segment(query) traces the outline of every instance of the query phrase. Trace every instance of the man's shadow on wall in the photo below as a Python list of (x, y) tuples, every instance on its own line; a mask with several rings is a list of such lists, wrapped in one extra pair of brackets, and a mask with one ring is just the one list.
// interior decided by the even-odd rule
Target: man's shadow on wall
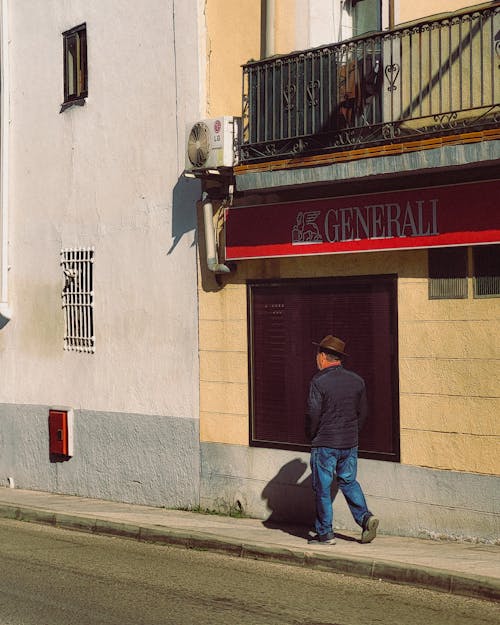
[[(315, 501), (312, 486), (312, 479), (310, 473), (306, 478), (301, 480), (308, 467), (308, 463), (297, 457), (283, 466), (276, 475), (264, 488), (261, 495), (262, 499), (267, 500), (267, 506), (270, 510), (270, 516), (262, 523), (267, 528), (282, 531), (294, 536), (307, 539), (310, 531), (314, 529), (315, 511)], [(336, 531), (335, 535), (339, 538), (353, 542), (355, 539)], [(339, 488), (335, 479), (332, 488), (332, 499), (337, 496)]]
[(265, 500), (270, 511), (270, 515), (263, 523), (266, 528), (277, 529), (295, 536), (307, 538), (308, 532), (313, 528), (315, 515), (315, 507), (311, 476), (302, 479), (308, 467), (307, 463), (297, 457), (283, 466), (272, 480), (263, 489), (261, 497)]

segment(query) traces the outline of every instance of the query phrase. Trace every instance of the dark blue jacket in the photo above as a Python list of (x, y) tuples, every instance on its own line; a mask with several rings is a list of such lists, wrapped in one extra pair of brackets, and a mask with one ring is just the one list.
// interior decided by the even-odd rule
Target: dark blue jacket
[(311, 442), (312, 447), (327, 447), (344, 449), (358, 446), (358, 433), (363, 425), (367, 415), (367, 400), (364, 380), (358, 375), (346, 369), (341, 365), (327, 367), (315, 374), (310, 383), (306, 418), (306, 432)]

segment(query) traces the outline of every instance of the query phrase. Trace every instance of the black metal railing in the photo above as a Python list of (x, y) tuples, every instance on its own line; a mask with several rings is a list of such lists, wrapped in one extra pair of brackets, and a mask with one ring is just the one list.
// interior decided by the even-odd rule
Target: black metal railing
[(372, 34), (331, 45), (249, 63), (243, 66), (243, 132), (240, 157), (242, 163), (387, 144), (418, 137), (422, 138), (494, 127), (500, 123), (500, 1), (483, 8), (450, 14), (436, 19), (412, 23), (394, 30)]

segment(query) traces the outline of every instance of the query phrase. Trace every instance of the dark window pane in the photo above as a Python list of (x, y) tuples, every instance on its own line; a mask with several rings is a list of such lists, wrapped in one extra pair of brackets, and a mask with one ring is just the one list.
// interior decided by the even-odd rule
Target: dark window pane
[(79, 96), (87, 96), (87, 50), (86, 33), (86, 29), (79, 31), (79, 43), (80, 47), (79, 66)]
[(63, 34), (64, 48), (64, 102), (68, 102), (86, 97), (88, 93), (87, 51), (86, 38), (86, 25), (81, 25)]
[(353, 36), (355, 36), (372, 31), (381, 30), (381, 4), (380, 0), (353, 0), (352, 5), (353, 31)]
[(66, 58), (65, 60), (66, 74), (67, 96), (74, 96), (77, 92), (76, 86), (77, 64), (77, 39), (75, 34), (66, 38)]

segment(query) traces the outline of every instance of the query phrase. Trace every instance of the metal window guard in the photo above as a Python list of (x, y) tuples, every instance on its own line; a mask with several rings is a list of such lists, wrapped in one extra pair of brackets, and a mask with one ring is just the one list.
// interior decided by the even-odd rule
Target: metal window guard
[(406, 140), (477, 131), (497, 127), (500, 120), (500, 2), (474, 11), (458, 12), (438, 19), (419, 22), (386, 32), (374, 33), (332, 45), (249, 63), (243, 66), (243, 132), (240, 156), (241, 163), (295, 157), (301, 155), (374, 146)]

